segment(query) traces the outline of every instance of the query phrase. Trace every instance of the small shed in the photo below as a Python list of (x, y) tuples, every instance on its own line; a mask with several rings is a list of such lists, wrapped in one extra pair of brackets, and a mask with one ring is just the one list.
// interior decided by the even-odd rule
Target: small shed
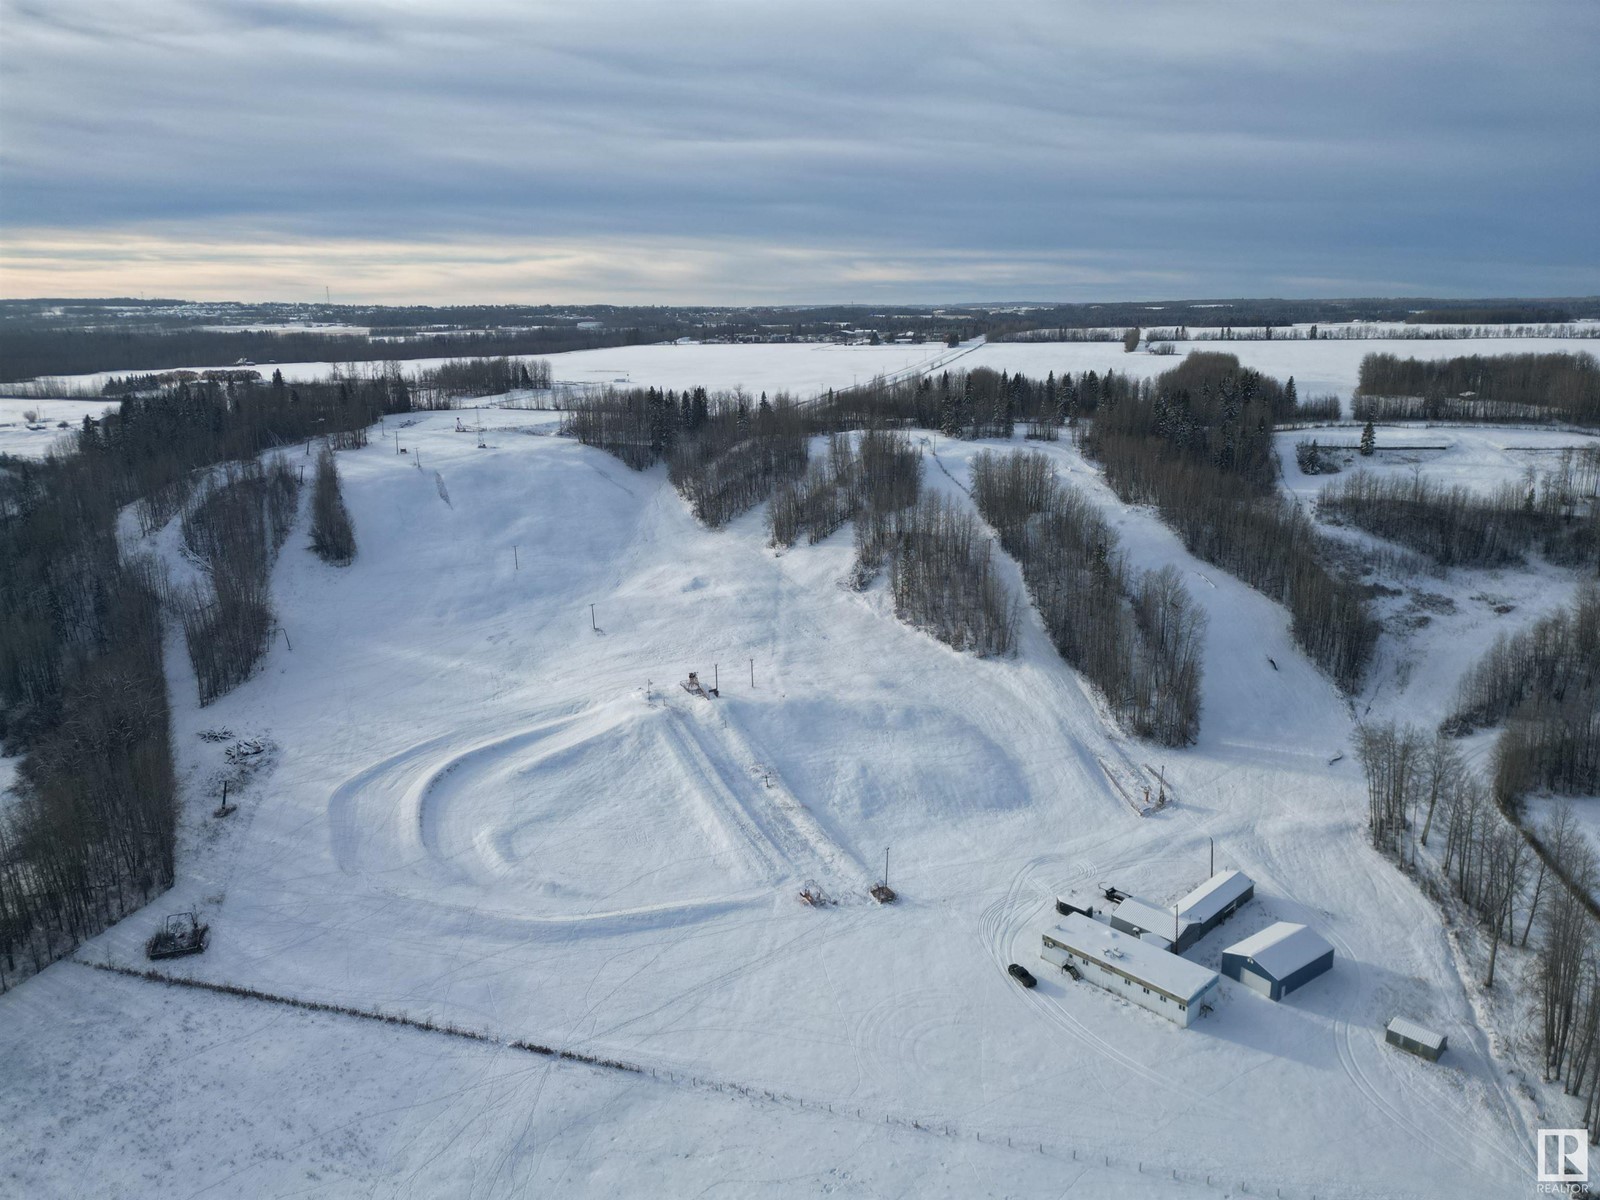
[(1447, 1038), (1443, 1035), (1437, 1034), (1403, 1017), (1394, 1017), (1386, 1028), (1386, 1042), (1430, 1061), (1437, 1061), (1447, 1047)]
[(1222, 973), (1275, 1001), (1331, 968), (1334, 955), (1333, 947), (1305, 925), (1286, 922), (1278, 922), (1224, 950), (1222, 957)]

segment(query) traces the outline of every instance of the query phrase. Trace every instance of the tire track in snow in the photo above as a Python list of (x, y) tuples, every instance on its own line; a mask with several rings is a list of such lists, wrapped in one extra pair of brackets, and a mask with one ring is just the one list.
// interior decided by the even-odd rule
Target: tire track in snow
[(760, 866), (764, 882), (772, 886), (780, 881), (791, 858), (771, 828), (740, 796), (741, 781), (731, 777), (708, 751), (703, 738), (689, 724), (690, 719), (669, 704), (665, 708), (664, 740), (682, 772), (690, 779), (699, 783), (696, 794), (721, 824), (743, 843)]
[[(1220, 1171), (1214, 1185), (1211, 1176), (1185, 1162), (1180, 1168), (1154, 1158), (1129, 1160), (1100, 1148), (1061, 1144), (989, 1131), (942, 1119), (806, 1096), (672, 1066), (653, 1065), (642, 1060), (620, 1059), (523, 1039), (509, 1040), (491, 1032), (428, 1021), (399, 1012), (385, 1012), (284, 995), (109, 964), (81, 963), (84, 967), (154, 983), (209, 992), (233, 999), (297, 1008), (313, 1015), (367, 1022), (474, 1043), (487, 1052), (516, 1051), (541, 1061), (528, 1068), (541, 1073), (561, 1064), (664, 1086), (672, 1086), (778, 1108), (824, 1114), (833, 1120), (988, 1146), (994, 1152), (1051, 1156), (1067, 1167), (1080, 1163), (1086, 1168), (1202, 1187), (1213, 1194), (1229, 1186), (1220, 1180), (1239, 1176), (1239, 1171)], [(1303, 1199), (1308, 1196), (1366, 1198), (1372, 1194), (1365, 1188), (1346, 1188), (1329, 1179), (1282, 1181), (1281, 1171), (1274, 1170), (1270, 1177), (1277, 1185), (1276, 1196)], [(471, 1094), (487, 1084), (510, 1086), (511, 1075), (490, 1076), (487, 1064), (474, 1080), (446, 1096), (418, 1103), (434, 1103)], [(382, 1109), (355, 1116), (351, 1121), (316, 1136), (327, 1137), (372, 1116), (380, 1116), (400, 1109)], [(243, 1171), (242, 1167), (200, 1189), (212, 1191)], [(1413, 1200), (1415, 1193), (1389, 1191), (1385, 1200)], [(455, 1138), (470, 1125), (470, 1120), (459, 1125)]]
[[(792, 850), (791, 864), (799, 867), (803, 858), (812, 858), (832, 882), (837, 892), (864, 893), (873, 881), (867, 869), (851, 851), (841, 844), (789, 787), (775, 768), (763, 768), (772, 784), (756, 788), (753, 778), (746, 777), (746, 787), (755, 792), (759, 802), (767, 799), (776, 810), (773, 814), (775, 830)], [(737, 724), (730, 709), (720, 705), (709, 717), (699, 723), (715, 721), (724, 737), (733, 744), (736, 754), (727, 756), (743, 758), (754, 771), (760, 763), (747, 732)]]
[[(1152, 1085), (1177, 1095), (1197, 1105), (1206, 1105), (1214, 1111), (1236, 1111), (1144, 1064), (1096, 1033), (1052, 997), (1034, 1006), (1049, 1021), (1124, 1070)], [(980, 917), (980, 927), (988, 950), (997, 967), (1003, 969), (1013, 959), (1004, 933), (1027, 921), (1029, 912), (1042, 902), (1024, 897), (1025, 884), (1036, 869), (1054, 862), (1067, 862), (1067, 856), (1046, 854), (1030, 859), (1014, 875), (1004, 895), (987, 906)], [(1132, 855), (1099, 863), (1086, 859), (1076, 860), (1071, 882), (1077, 882), (1131, 861)], [(1045, 903), (1053, 904), (1053, 896), (1047, 896)]]

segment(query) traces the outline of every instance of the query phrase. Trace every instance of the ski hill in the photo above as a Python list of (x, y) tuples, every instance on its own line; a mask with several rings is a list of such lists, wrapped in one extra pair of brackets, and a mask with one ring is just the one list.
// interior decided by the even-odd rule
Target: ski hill
[[(509, 1195), (535, 1192), (719, 1194), (1498, 1197), (1530, 1190), (1535, 1101), (1490, 1052), (1450, 938), (1430, 902), (1368, 845), (1352, 706), (1293, 646), (1284, 609), (1189, 555), (1151, 513), (1121, 505), (1068, 443), (1047, 447), (1062, 475), (1097, 500), (1136, 567), (1176, 566), (1208, 617), (1200, 743), (1177, 753), (1125, 738), (1051, 646), (1008, 558), (999, 567), (1024, 604), (1016, 656), (980, 661), (899, 622), (885, 588), (849, 589), (850, 528), (815, 546), (769, 549), (760, 508), (717, 532), (698, 526), (660, 468), (641, 473), (553, 433), (552, 414), (491, 411), (480, 447), (450, 413), (418, 414), (338, 458), (360, 551), (351, 567), (331, 568), (306, 550), (305, 512), (271, 578), (280, 635), (255, 678), (203, 709), (178, 638), (168, 652), (185, 808), (176, 889), (0, 1000), (0, 1124), (29, 1149), (2, 1168), (0, 1189), (18, 1194)], [(1058, 897), (1107, 883), (1167, 904), (1204, 881), (1215, 861), (1250, 874), (1256, 898), (1187, 956), (1216, 970), (1224, 946), (1281, 920), (1313, 925), (1337, 950), (1332, 970), (1275, 1005), (1225, 979), (1210, 1011), (1187, 1031), (1047, 966), (1038, 953)], [(211, 950), (162, 970), (199, 988), (134, 977), (158, 914), (194, 908), (212, 925)], [(922, 433), (924, 485), (964, 502), (975, 444)], [(1449, 1057), (1429, 1065), (1384, 1045), (1384, 1023), (1402, 1012), (1449, 1036)], [(211, 817), (232, 745), (261, 747), (224, 820)], [(176, 541), (159, 533), (125, 551), (173, 557)], [(887, 847), (895, 904), (872, 901)], [(1030, 991), (1006, 975), (1012, 961), (1041, 977)], [(692, 671), (719, 695), (706, 699), (679, 686)], [(1142, 794), (1159, 786), (1173, 802), (1146, 812)], [(809, 884), (831, 903), (800, 903)]]

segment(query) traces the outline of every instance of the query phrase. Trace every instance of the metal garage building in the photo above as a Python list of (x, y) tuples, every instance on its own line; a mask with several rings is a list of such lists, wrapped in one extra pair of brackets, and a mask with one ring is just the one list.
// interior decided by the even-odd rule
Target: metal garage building
[(1279, 922), (1224, 950), (1222, 957), (1222, 973), (1275, 1001), (1331, 968), (1334, 955), (1333, 947), (1305, 925)]
[(1242, 872), (1230, 869), (1217, 873), (1178, 902), (1176, 907), (1179, 917), (1198, 927), (1191, 940), (1197, 941), (1230, 917), (1245, 903), (1253, 897), (1254, 882)]
[(1059, 926), (1043, 935), (1042, 958), (1058, 967), (1074, 967), (1085, 981), (1107, 989), (1185, 1028), (1191, 1024), (1201, 1004), (1219, 982), (1218, 974), (1125, 932), (1072, 913)]
[(1166, 946), (1178, 953), (1183, 953), (1232, 915), (1253, 896), (1253, 881), (1238, 870), (1227, 870), (1214, 875), (1171, 907), (1156, 905), (1137, 896), (1128, 896), (1118, 903), (1108, 916), (1113, 928), (1131, 933), (1145, 941)]

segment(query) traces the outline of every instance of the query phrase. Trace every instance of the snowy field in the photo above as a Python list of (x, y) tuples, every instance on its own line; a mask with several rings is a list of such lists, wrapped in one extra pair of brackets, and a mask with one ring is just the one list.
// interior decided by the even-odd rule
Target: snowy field
[[(1399, 473), (1409, 480), (1417, 472), (1433, 483), (1491, 493), (1506, 485), (1524, 483), (1530, 472), (1541, 473), (1558, 467), (1564, 451), (1600, 447), (1600, 436), (1588, 432), (1532, 427), (1510, 427), (1442, 424), (1375, 425), (1375, 454), (1364, 458), (1357, 452), (1362, 426), (1352, 424), (1280, 431), (1275, 436), (1284, 487), (1305, 502), (1314, 501), (1322, 488), (1356, 470), (1383, 476)], [(1341, 469), (1340, 473), (1307, 475), (1300, 471), (1295, 453), (1298, 442), (1315, 439), (1321, 447), (1331, 447)]]
[[(1492, 1058), (1454, 949), (1431, 903), (1365, 843), (1365, 792), (1351, 749), (1353, 708), (1291, 645), (1285, 611), (1187, 553), (1148, 511), (1123, 507), (1069, 445), (1050, 447), (1062, 472), (1104, 506), (1136, 566), (1177, 565), (1209, 617), (1201, 743), (1166, 753), (1119, 736), (1027, 609), (1016, 658), (978, 662), (896, 622), (882, 585), (861, 595), (838, 585), (853, 556), (848, 528), (819, 546), (769, 551), (759, 509), (718, 533), (699, 528), (665, 478), (548, 434), (553, 415), (485, 412), (487, 450), (443, 413), (390, 423), (366, 450), (340, 455), (360, 549), (353, 567), (328, 568), (293, 534), (272, 579), (283, 638), (254, 680), (202, 711), (182, 651), (169, 654), (186, 809), (175, 892), (0, 1000), (0, 1123), (26, 1150), (0, 1158), (0, 1190), (22, 1195), (847, 1194), (1370, 1197), (1531, 1195), (1533, 1128), (1564, 1123)], [(1105, 882), (1167, 902), (1204, 880), (1213, 837), (1219, 862), (1254, 876), (1257, 898), (1189, 955), (1215, 968), (1223, 947), (1279, 919), (1309, 922), (1337, 947), (1335, 969), (1276, 1005), (1224, 980), (1215, 1009), (1188, 1031), (1044, 967), (1038, 952), (1057, 897)], [(169, 965), (171, 974), (409, 1017), (619, 1060), (642, 1074), (547, 1060), (495, 1045), (120, 977), (85, 964), (143, 965), (141, 945), (160, 913), (195, 905), (214, 926), (210, 952)], [(207, 729), (263, 742), (269, 753), (227, 821), (210, 818), (227, 764)], [(1399, 1012), (1447, 1034), (1452, 1052), (1432, 1066), (1384, 1046), (1382, 1024)], [(1405, 711), (1425, 685), (1396, 667), (1418, 642), (1385, 638), (1386, 675), (1358, 703)], [(978, 445), (928, 435), (925, 480), (959, 498)], [(1130, 803), (1159, 769), (1177, 803), (1143, 818)], [(1432, 659), (1452, 680), (1479, 649), (1458, 633)], [(866, 897), (888, 846), (899, 903), (881, 908)], [(722, 684), (714, 703), (677, 686), (691, 669)], [(808, 880), (839, 902), (819, 911), (796, 900)], [(1042, 976), (1025, 992), (1003, 970), (1015, 960)], [(995, 353), (1097, 349), (1002, 346)]]
[[(0, 397), (0, 454), (41, 459), (80, 426), (84, 415), (100, 416), (112, 402), (105, 401), (37, 400)], [(31, 412), (37, 413), (37, 421), (29, 422), (23, 414)], [(63, 420), (70, 426), (66, 431), (57, 427)]]
[[(702, 386), (715, 390), (744, 389), (752, 394), (785, 392), (802, 397), (916, 369), (925, 369), (960, 356), (939, 341), (918, 344), (856, 345), (808, 344), (697, 344), (663, 343), (542, 355), (510, 356), (523, 361), (549, 361), (557, 383), (675, 388)], [(358, 374), (383, 369), (383, 362), (336, 363), (335, 362), (257, 363), (255, 368), (268, 378), (277, 369), (290, 382), (327, 378), (334, 370)], [(54, 378), (48, 381), (72, 388), (100, 387), (112, 377), (130, 374), (123, 370)], [(399, 369), (409, 374), (461, 359), (457, 357), (398, 360)], [(166, 369), (228, 369), (232, 364), (177, 364)]]
[[(986, 367), (1042, 377), (1049, 373), (1113, 370), (1140, 378), (1153, 377), (1176, 366), (1191, 350), (1234, 353), (1243, 364), (1283, 380), (1294, 376), (1301, 397), (1335, 394), (1347, 402), (1358, 383), (1360, 362), (1367, 354), (1390, 353), (1403, 358), (1440, 359), (1477, 354), (1600, 353), (1600, 339), (1548, 337), (1528, 338), (1495, 337), (1475, 339), (1424, 340), (1210, 341), (1177, 344), (1177, 355), (1155, 355), (1145, 347), (1128, 354), (1118, 342), (965, 344), (953, 351), (938, 343), (882, 345), (770, 344), (747, 345), (667, 343), (516, 358), (548, 361), (558, 384), (744, 389), (754, 395), (784, 391), (801, 398), (915, 370)], [(257, 363), (264, 377), (279, 369), (290, 382), (325, 378), (336, 369), (357, 373), (381, 369), (382, 363)], [(53, 379), (66, 387), (98, 387), (122, 370)], [(412, 372), (455, 360), (442, 358), (402, 361), (401, 370)], [(224, 368), (232, 364), (173, 364), (194, 369)]]

